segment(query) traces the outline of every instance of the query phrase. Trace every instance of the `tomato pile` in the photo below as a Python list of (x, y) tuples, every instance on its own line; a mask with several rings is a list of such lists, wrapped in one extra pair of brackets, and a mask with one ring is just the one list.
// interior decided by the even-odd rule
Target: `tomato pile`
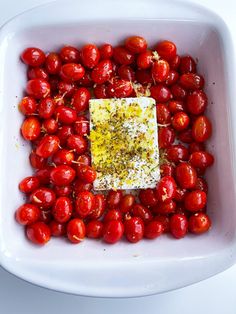
[[(80, 49), (70, 46), (65, 46), (58, 52), (44, 53), (40, 48), (26, 48), (21, 55), (21, 59), (28, 67), (25, 94), (18, 107), (25, 117), (21, 127), (21, 133), (24, 139), (30, 142), (32, 146), (29, 160), (35, 174), (25, 178), (19, 184), (20, 191), (26, 194), (27, 201), (16, 210), (16, 221), (25, 227), (27, 238), (35, 244), (43, 245), (52, 237), (66, 237), (73, 243), (79, 243), (86, 237), (96, 239), (102, 238), (106, 243), (116, 243), (124, 236), (130, 243), (136, 243), (143, 238), (152, 239), (169, 232), (176, 238), (182, 238), (189, 232), (199, 235), (209, 230), (211, 222), (206, 212), (208, 185), (203, 177), (207, 168), (213, 164), (214, 158), (205, 148), (205, 143), (211, 135), (212, 131), (211, 123), (204, 113), (208, 102), (207, 97), (204, 91), (204, 79), (197, 71), (197, 64), (190, 55), (178, 56), (175, 44), (167, 40), (158, 43), (152, 50), (147, 48), (147, 41), (138, 35), (126, 39), (122, 46), (113, 47), (109, 44), (105, 44), (98, 48), (95, 44), (87, 44)], [(158, 135), (161, 163), (161, 179), (155, 189), (140, 190), (137, 197), (119, 190), (102, 194), (93, 192), (93, 182), (96, 178), (96, 171), (92, 168), (89, 147), (89, 131), (88, 108), (90, 97), (105, 98), (135, 97), (139, 95), (152, 96), (156, 101)]]

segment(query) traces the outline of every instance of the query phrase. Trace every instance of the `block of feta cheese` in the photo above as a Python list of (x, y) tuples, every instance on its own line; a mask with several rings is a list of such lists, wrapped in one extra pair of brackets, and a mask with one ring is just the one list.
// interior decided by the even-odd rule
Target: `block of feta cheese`
[(89, 101), (90, 119), (90, 133), (91, 149), (92, 165), (97, 172), (97, 178), (94, 182), (94, 190), (127, 189), (143, 189), (155, 187), (160, 178), (158, 138), (158, 130), (156, 118), (156, 110), (155, 99), (148, 97), (140, 97), (136, 98), (98, 99), (92, 99)]

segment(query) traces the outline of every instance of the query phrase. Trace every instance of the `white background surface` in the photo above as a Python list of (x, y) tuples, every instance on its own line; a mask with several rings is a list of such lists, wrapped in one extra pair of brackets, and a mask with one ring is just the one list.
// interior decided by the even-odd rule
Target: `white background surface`
[[(200, 314), (210, 313), (219, 314), (223, 313), (228, 314), (236, 314), (236, 265), (230, 269), (212, 278), (186, 288), (164, 294), (142, 298), (128, 299), (101, 299), (80, 297), (59, 293), (34, 286), (16, 278), (0, 268), (0, 314), (30, 314), (73, 313), (88, 314), (92, 313), (101, 314), (120, 314), (133, 313), (137, 314), (150, 313), (157, 313), (169, 314), (182, 313)], [(217, 1), (211, 0), (194, 0), (197, 2), (207, 6), (222, 16), (230, 28), (236, 44), (236, 3), (232, 0)], [(48, 2), (48, 0), (0, 0), (0, 25), (13, 16), (27, 9), (39, 4)], [(96, 5), (98, 5), (99, 1), (96, 1)]]

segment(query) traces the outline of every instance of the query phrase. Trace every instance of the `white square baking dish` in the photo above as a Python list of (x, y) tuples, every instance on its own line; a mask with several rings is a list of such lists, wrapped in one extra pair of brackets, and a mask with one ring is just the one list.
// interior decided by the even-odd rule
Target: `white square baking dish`
[[(234, 122), (236, 117), (235, 94), (234, 54), (228, 29), (220, 18), (202, 7), (182, 2), (146, 0), (129, 1), (121, 0), (116, 2), (105, 0), (97, 1), (57, 1), (26, 12), (13, 19), (4, 26), (0, 33), (0, 179), (0, 263), (5, 269), (22, 278), (36, 284), (61, 291), (90, 296), (122, 297), (141, 296), (166, 291), (191, 284), (209, 277), (231, 266), (236, 260), (236, 238), (235, 147), (236, 143)], [(180, 54), (188, 53), (199, 59), (199, 72), (206, 77), (206, 90), (210, 102), (208, 114), (213, 124), (213, 135), (208, 148), (216, 156), (216, 162), (208, 174), (209, 188), (209, 200), (208, 211), (212, 219), (213, 225), (209, 233), (196, 237), (189, 235), (181, 240), (175, 240), (168, 236), (164, 236), (154, 241), (142, 241), (134, 245), (123, 242), (112, 246), (99, 242), (87, 240), (78, 245), (72, 245), (60, 239), (54, 239), (41, 249), (30, 244), (23, 236), (22, 229), (14, 220), (15, 209), (22, 203), (23, 198), (18, 189), (18, 182), (32, 171), (27, 161), (30, 148), (22, 139), (19, 133), (22, 117), (16, 107), (22, 96), (25, 84), (25, 68), (18, 58), (23, 49), (29, 46), (37, 46), (46, 51), (57, 49), (66, 43), (78, 46), (88, 42), (117, 44), (128, 35), (143, 35), (151, 45), (162, 39), (169, 39), (176, 43)]]

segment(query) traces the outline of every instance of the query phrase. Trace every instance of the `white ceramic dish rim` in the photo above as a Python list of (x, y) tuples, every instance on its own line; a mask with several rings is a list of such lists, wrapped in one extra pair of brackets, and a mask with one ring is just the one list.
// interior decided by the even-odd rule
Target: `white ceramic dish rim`
[[(102, 286), (90, 285), (81, 287), (73, 286), (68, 283), (64, 284), (58, 284), (56, 278), (40, 276), (40, 271), (46, 267), (54, 267), (55, 271), (54, 275), (59, 271), (64, 271), (55, 265), (46, 264), (35, 261), (35, 265), (23, 264), (17, 267), (17, 261), (13, 261), (4, 253), (4, 244), (0, 242), (1, 249), (0, 256), (0, 263), (5, 269), (22, 278), (36, 284), (61, 291), (84, 295), (95, 296), (122, 297), (141, 296), (165, 291), (184, 286), (211, 276), (229, 267), (235, 262), (236, 252), (235, 238), (233, 244), (224, 250), (210, 256), (206, 259), (199, 255), (195, 260), (181, 259), (172, 260), (164, 265), (162, 260), (161, 262), (154, 260), (147, 261), (134, 265), (134, 262), (125, 261), (122, 265), (122, 276), (128, 276), (130, 281), (135, 279), (134, 275), (129, 277), (130, 270), (134, 268), (144, 273), (162, 269), (168, 269), (171, 277), (183, 267), (189, 275), (188, 279), (183, 278), (181, 281), (178, 275), (176, 280), (169, 284), (162, 283), (161, 287), (153, 286), (146, 281), (140, 286), (128, 285), (124, 287), (111, 288), (109, 283)], [(147, 5), (155, 5), (154, 1), (147, 2), (139, 0), (129, 2), (135, 4), (132, 14), (124, 9), (122, 19), (138, 19), (140, 16), (140, 7), (143, 11), (142, 15), (146, 18), (157, 18), (175, 20), (189, 21), (200, 20), (204, 22), (210, 23), (214, 20), (214, 25), (221, 29), (226, 50), (226, 62), (232, 59), (227, 57), (233, 50), (230, 35), (226, 26), (222, 20), (211, 12), (199, 6), (182, 2), (175, 3), (168, 1), (161, 5), (157, 16), (153, 16), (145, 9)], [(0, 47), (4, 44), (4, 40), (9, 34), (9, 30), (13, 30), (15, 26), (26, 27), (30, 25), (37, 25), (38, 21), (30, 21), (30, 15), (44, 10), (54, 6), (56, 2), (49, 3), (23, 13), (14, 18), (4, 25), (0, 34)], [(68, 12), (73, 13), (68, 9), (70, 2), (72, 6), (76, 6), (75, 2), (69, 1), (65, 2), (57, 2), (57, 5), (61, 5), (65, 14), (60, 14), (60, 20), (63, 24), (68, 21)], [(121, 6), (126, 7), (125, 1), (119, 1), (119, 3), (112, 3), (113, 15), (108, 18), (118, 18), (115, 13)], [(93, 267), (93, 276), (99, 268), (91, 262), (91, 265), (80, 265), (81, 271), (86, 273), (90, 267)], [(104, 267), (104, 271), (108, 271), (111, 275), (117, 265), (112, 265), (108, 262)], [(229, 102), (233, 104), (233, 88), (231, 85), (228, 90), (229, 92)], [(235, 122), (236, 112), (231, 106), (231, 125), (234, 120)], [(101, 17), (106, 18), (99, 7), (95, 15)], [(52, 15), (50, 22), (54, 23), (58, 22), (59, 17)], [(232, 134), (232, 141), (234, 147), (236, 143), (234, 134)], [(231, 74), (231, 81), (235, 83), (234, 76), (234, 70)], [(166, 8), (171, 6), (171, 18)], [(192, 273), (201, 271), (201, 276), (196, 276)], [(83, 4), (87, 9), (91, 8), (90, 4)], [(67, 261), (66, 265), (70, 267), (72, 264)], [(76, 14), (72, 14), (74, 20), (76, 20)], [(177, 264), (173, 269), (173, 262)], [(203, 270), (203, 266), (207, 268), (207, 271)], [(229, 70), (229, 64), (225, 64)], [(105, 4), (106, 0), (101, 3)], [(232, 155), (234, 151), (232, 147)], [(233, 63), (233, 69), (235, 68)]]

